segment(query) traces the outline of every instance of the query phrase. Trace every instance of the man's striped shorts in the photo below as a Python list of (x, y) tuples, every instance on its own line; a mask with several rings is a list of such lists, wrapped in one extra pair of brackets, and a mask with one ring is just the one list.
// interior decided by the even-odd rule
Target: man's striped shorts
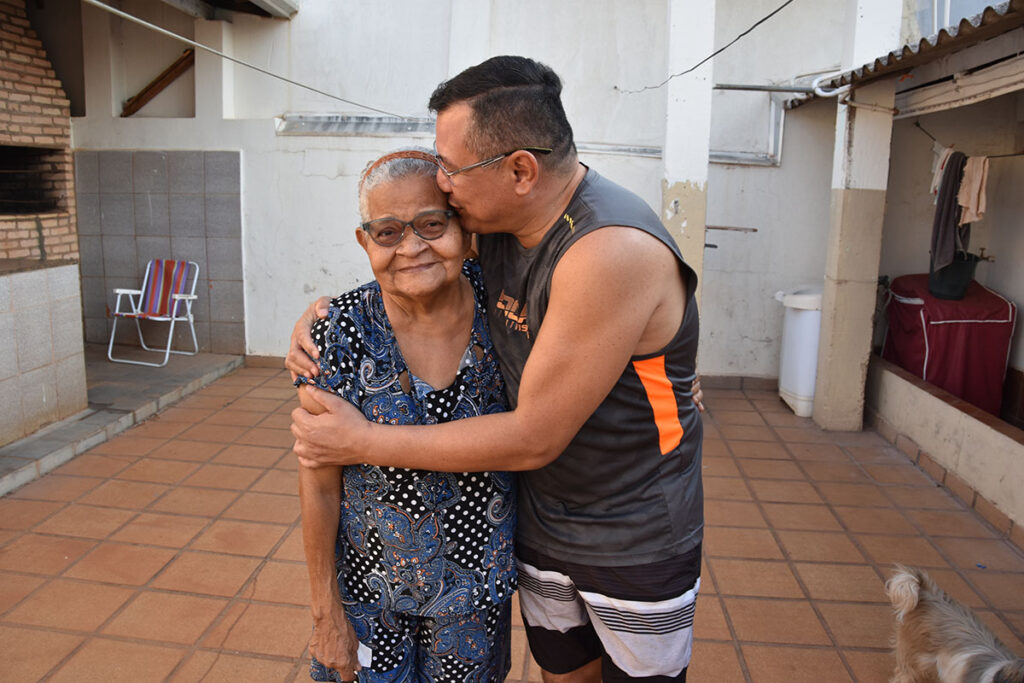
[(521, 546), (517, 549), (519, 577), (519, 598), (533, 657), (542, 668), (552, 673), (568, 673), (597, 658), (602, 660), (603, 680), (684, 681), (691, 654), (694, 611), (700, 584), (700, 563), (701, 549), (700, 545), (683, 555), (648, 564), (616, 567), (603, 567), (568, 563)]

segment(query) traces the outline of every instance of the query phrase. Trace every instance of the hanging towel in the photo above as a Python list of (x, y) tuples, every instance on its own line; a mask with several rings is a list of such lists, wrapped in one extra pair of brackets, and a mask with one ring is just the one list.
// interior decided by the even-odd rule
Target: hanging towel
[(932, 179), (930, 187), (930, 193), (936, 198), (933, 203), (937, 203), (937, 197), (943, 173), (949, 157), (954, 151), (952, 147), (946, 147), (936, 141), (933, 146), (933, 152), (934, 154), (932, 170)]
[(983, 218), (986, 208), (986, 199), (985, 194), (989, 164), (988, 157), (969, 157), (964, 168), (963, 177), (957, 197), (957, 201), (963, 209), (959, 221), (960, 225), (977, 221)]
[(967, 156), (960, 152), (953, 152), (947, 161), (937, 199), (931, 239), (931, 270), (936, 271), (950, 264), (958, 247), (966, 251), (970, 228), (969, 224), (958, 229), (961, 208), (956, 200)]

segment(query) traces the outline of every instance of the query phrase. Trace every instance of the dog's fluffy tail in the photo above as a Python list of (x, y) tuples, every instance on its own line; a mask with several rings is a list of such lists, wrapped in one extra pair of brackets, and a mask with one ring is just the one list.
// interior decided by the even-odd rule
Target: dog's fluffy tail
[(886, 593), (896, 613), (897, 618), (900, 622), (917, 606), (922, 585), (927, 580), (920, 571), (900, 565), (896, 565), (894, 573), (885, 584)]
[(1024, 683), (1024, 659), (1019, 659), (1014, 662), (1008, 663), (998, 670), (993, 679), (993, 683)]

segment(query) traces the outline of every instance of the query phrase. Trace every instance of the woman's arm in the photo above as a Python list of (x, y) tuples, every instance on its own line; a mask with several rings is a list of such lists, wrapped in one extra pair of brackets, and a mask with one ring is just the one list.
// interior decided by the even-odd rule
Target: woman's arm
[[(344, 680), (352, 680), (359, 669), (357, 654), (358, 643), (351, 625), (345, 615), (337, 584), (335, 557), (335, 544), (338, 531), (342, 492), (340, 467), (309, 468), (299, 465), (299, 482), (304, 548), (311, 589), (311, 606), (314, 622), (314, 630), (309, 649), (311, 654), (322, 664), (339, 672)], [(300, 402), (307, 411), (323, 410), (301, 388), (299, 392)]]

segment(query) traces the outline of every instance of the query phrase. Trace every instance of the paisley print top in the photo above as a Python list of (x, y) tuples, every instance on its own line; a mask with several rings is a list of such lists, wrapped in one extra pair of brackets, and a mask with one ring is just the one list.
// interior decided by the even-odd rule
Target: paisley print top
[[(381, 609), (432, 617), (461, 614), (505, 602), (517, 586), (513, 549), (516, 507), (514, 475), (504, 472), (452, 473), (361, 465), (343, 467), (343, 496), (336, 553), (342, 599), (378, 605)], [(486, 298), (478, 262), (466, 260), (462, 272), (472, 283), (476, 302), (471, 339), (453, 384), (436, 390), (409, 371), (394, 337), (377, 282), (368, 283), (331, 301), (328, 317), (314, 324), (312, 332), (320, 353), (320, 376), (307, 382), (337, 394), (361, 409), (367, 419), (383, 424), (432, 424), (507, 410), (504, 387), (486, 323)], [(401, 378), (404, 373), (409, 391), (403, 390)]]

